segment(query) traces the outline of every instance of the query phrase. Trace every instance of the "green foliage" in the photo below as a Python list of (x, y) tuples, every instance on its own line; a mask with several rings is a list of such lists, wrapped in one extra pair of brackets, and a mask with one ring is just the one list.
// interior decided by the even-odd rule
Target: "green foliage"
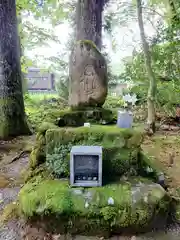
[(70, 144), (64, 145), (60, 145), (59, 147), (55, 147), (54, 149), (54, 153), (52, 154), (47, 154), (46, 157), (46, 165), (47, 169), (54, 172), (58, 177), (69, 176), (69, 162), (67, 158), (67, 157), (70, 153), (72, 146), (71, 142)]
[(108, 96), (104, 105), (104, 108), (89, 109), (85, 111), (83, 110), (76, 111), (76, 110), (73, 111), (67, 108), (65, 108), (67, 104), (64, 99), (60, 98), (56, 95), (52, 95), (34, 94), (35, 95), (26, 94), (24, 98), (25, 102), (26, 115), (31, 126), (35, 131), (41, 131), (39, 127), (41, 127), (42, 122), (47, 122), (52, 124), (57, 123), (56, 119), (60, 118), (64, 120), (65, 125), (72, 126), (82, 126), (84, 122), (99, 123), (103, 123), (103, 119), (107, 124), (112, 123), (116, 121), (117, 115), (117, 110), (123, 106), (123, 101), (120, 97), (116, 97)]
[(61, 76), (59, 79), (58, 84), (57, 82), (57, 87), (58, 95), (62, 98), (66, 100), (68, 100), (69, 96), (69, 77), (67, 76)]
[[(18, 0), (16, 3), (16, 8), (17, 10), (19, 34), (21, 47), (22, 52), (21, 53), (22, 60), (21, 61), (21, 65), (23, 73), (26, 73), (28, 67), (38, 64), (34, 61), (26, 56), (24, 56), (24, 50), (29, 50), (38, 47), (42, 47), (42, 45), (47, 46), (49, 42), (55, 42), (60, 44), (60, 40), (59, 40), (53, 27), (59, 25), (71, 15), (73, 11), (73, 5), (72, 1), (70, 2), (66, 1), (48, 0), (44, 0), (41, 7), (35, 0), (31, 1), (25, 0)], [(46, 27), (38, 26), (37, 21), (47, 22)], [(32, 17), (35, 21), (31, 21)]]
[(66, 106), (66, 102), (64, 102), (64, 100), (60, 98), (56, 95), (52, 95), (34, 94), (35, 95), (26, 94), (24, 98), (25, 102), (25, 108), (27, 117), (30, 124), (33, 129), (37, 131), (39, 127), (44, 121), (47, 122), (55, 123), (56, 120), (59, 116), (59, 112)]
[(124, 102), (121, 97), (122, 96), (116, 96), (118, 97), (112, 96), (107, 96), (106, 100), (103, 106), (104, 108), (111, 109), (115, 109), (122, 108), (124, 106)]
[[(176, 42), (172, 42), (164, 44), (159, 44), (152, 46), (151, 50), (152, 58), (153, 62), (152, 63), (153, 70), (155, 73), (157, 81), (157, 85), (156, 104), (158, 111), (163, 112), (167, 115), (174, 115), (175, 111), (175, 104), (179, 103), (179, 89), (180, 85), (179, 76), (180, 71), (179, 70), (179, 58), (177, 54), (177, 49), (179, 44), (177, 40)], [(141, 103), (145, 102), (147, 97), (148, 87), (148, 81), (147, 74), (145, 68), (143, 56), (141, 52), (135, 55), (132, 61), (127, 63), (126, 66), (124, 76), (127, 81), (133, 81), (134, 85), (131, 90), (131, 92), (136, 93), (138, 98), (139, 98)]]

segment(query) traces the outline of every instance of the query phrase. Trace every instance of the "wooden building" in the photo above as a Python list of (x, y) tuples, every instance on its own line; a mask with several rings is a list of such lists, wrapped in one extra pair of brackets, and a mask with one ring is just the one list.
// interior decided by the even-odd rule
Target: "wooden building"
[(26, 77), (27, 81), (27, 86), (28, 90), (33, 91), (53, 91), (55, 90), (55, 79), (54, 74), (49, 72), (48, 70), (44, 70), (37, 68), (30, 68), (29, 67), (28, 72), (25, 77)]

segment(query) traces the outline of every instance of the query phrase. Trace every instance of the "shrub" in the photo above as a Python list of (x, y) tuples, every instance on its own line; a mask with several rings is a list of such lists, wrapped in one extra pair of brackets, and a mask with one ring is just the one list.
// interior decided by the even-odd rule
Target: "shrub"
[(107, 98), (103, 106), (104, 108), (111, 109), (115, 109), (122, 108), (124, 106), (124, 102), (120, 96), (117, 97), (113, 96), (107, 96)]
[(56, 118), (58, 118), (59, 114), (57, 113), (66, 107), (66, 103), (61, 99), (56, 96), (52, 95), (34, 94), (35, 95), (26, 94), (25, 97), (25, 108), (27, 117), (29, 122), (33, 129), (37, 130), (40, 124), (45, 121), (50, 122), (55, 122)]

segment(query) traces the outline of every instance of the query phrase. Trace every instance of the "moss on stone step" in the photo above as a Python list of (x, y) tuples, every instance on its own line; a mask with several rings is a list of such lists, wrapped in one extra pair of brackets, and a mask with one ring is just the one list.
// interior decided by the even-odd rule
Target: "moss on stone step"
[(58, 126), (50, 122), (44, 122), (39, 126), (38, 131), (38, 133), (36, 135), (36, 141), (34, 146), (30, 155), (29, 167), (32, 169), (34, 169), (40, 165), (41, 164), (45, 162), (46, 157), (46, 153), (45, 148), (46, 150), (46, 144), (45, 135), (47, 130), (50, 129), (57, 129), (58, 127)]
[(108, 123), (113, 123), (114, 121), (114, 115), (113, 115), (111, 110), (102, 108), (86, 108), (82, 108), (78, 107), (78, 109), (72, 109), (62, 110), (59, 114), (56, 124), (62, 127), (66, 126), (73, 127), (83, 126), (85, 122), (88, 122), (98, 124), (103, 123), (103, 122), (107, 124)]
[[(49, 219), (46, 228), (51, 223), (51, 231), (56, 224), (56, 231), (58, 231), (57, 225), (61, 222), (61, 232), (88, 234), (96, 234), (99, 230), (102, 235), (104, 231), (113, 232), (117, 232), (120, 230), (132, 229), (135, 231), (145, 230), (148, 226), (152, 227), (155, 220), (160, 217), (165, 221), (168, 214), (170, 200), (163, 188), (159, 185), (151, 183), (138, 185), (133, 185), (128, 182), (124, 183), (119, 182), (96, 188), (70, 188), (68, 181), (62, 180), (44, 179), (39, 176), (27, 183), (21, 190), (19, 196), (19, 203), (20, 211), (26, 218), (38, 221), (38, 220)], [(111, 202), (109, 201), (111, 197)]]
[(86, 127), (55, 129), (51, 129), (46, 132), (46, 164), (49, 170), (51, 170), (60, 176), (66, 177), (69, 176), (69, 170), (70, 150), (73, 145), (99, 145), (103, 147), (103, 175), (106, 179), (106, 177), (114, 176), (119, 176), (129, 171), (133, 168), (136, 173), (138, 166), (138, 156), (142, 139), (142, 133), (136, 131), (131, 129), (120, 129), (114, 126), (97, 126), (99, 125), (88, 128)]

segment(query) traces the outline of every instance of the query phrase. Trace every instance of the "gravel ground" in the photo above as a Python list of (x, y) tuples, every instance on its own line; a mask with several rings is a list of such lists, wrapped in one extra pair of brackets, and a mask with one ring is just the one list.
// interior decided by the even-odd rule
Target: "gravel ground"
[[(2, 165), (4, 166), (0, 168), (0, 175), (2, 176), (2, 180), (5, 175), (8, 180), (9, 180), (9, 185), (4, 188), (0, 188), (0, 214), (6, 205), (16, 200), (21, 187), (21, 180), (20, 182), (21, 176), (21, 172), (27, 168), (28, 164), (28, 156), (26, 156), (12, 163), (6, 165)], [(10, 220), (6, 226), (0, 226), (0, 240), (22, 240), (22, 229), (23, 223), (16, 220)]]
[(22, 240), (21, 230), (20, 230), (22, 227), (22, 223), (17, 222), (19, 221), (13, 220), (11, 221), (5, 226), (0, 228), (0, 240)]
[(0, 188), (0, 211), (3, 210), (6, 205), (16, 200), (18, 194), (20, 190), (20, 187), (16, 187), (14, 188)]
[(21, 175), (22, 171), (27, 169), (28, 165), (28, 161), (29, 157), (27, 156), (25, 157), (23, 157), (16, 161), (6, 165), (0, 168), (0, 172), (4, 174), (5, 174), (6, 177), (9, 178), (10, 182), (12, 182), (20, 179), (21, 177)]

